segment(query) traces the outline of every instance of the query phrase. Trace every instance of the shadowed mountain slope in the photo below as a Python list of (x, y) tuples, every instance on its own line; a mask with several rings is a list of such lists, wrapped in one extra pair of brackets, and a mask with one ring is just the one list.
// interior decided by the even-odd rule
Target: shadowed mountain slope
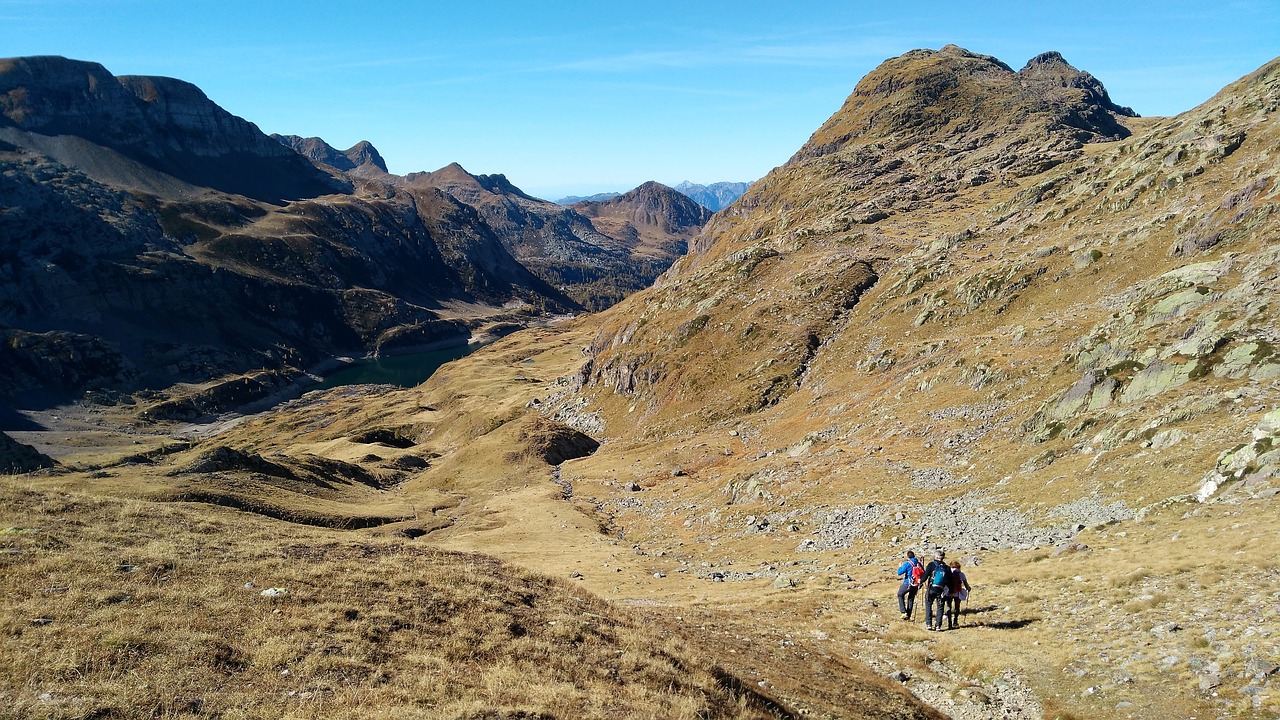
[(364, 141), (341, 153), (319, 138), (271, 137), (219, 107), (191, 84), (166, 78), (114, 77), (99, 64), (52, 57), (0, 60), (0, 183), (5, 211), (0, 216), (0, 295), (0, 396), (40, 405), (75, 398), (88, 389), (129, 390), (267, 368), (295, 378), (299, 369), (341, 353), (396, 351), (440, 343), (460, 343), (487, 328), (526, 325), (540, 317), (607, 305), (648, 283), (683, 251), (688, 229), (673, 243), (651, 232), (643, 239), (602, 235), (582, 215), (526, 195), (501, 176), (472, 176), (457, 166), (404, 179), (390, 174), (376, 148)]

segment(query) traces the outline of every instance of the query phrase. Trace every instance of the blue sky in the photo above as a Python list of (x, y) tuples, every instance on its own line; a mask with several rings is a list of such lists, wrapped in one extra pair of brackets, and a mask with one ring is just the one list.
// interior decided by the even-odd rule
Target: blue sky
[(1039, 52), (1058, 49), (1072, 64), (1101, 78), (1115, 100), (1145, 115), (1173, 115), (1206, 100), (1224, 86), (1280, 54), (1280, 3), (1275, 0), (1198, 2), (818, 2), (804, 1), (672, 2), (402, 1), (346, 2), (135, 0), (0, 0), (0, 56), (53, 54), (100, 62), (115, 74), (171, 75), (197, 84), (216, 102), (269, 132), (320, 136), (341, 149), (367, 138), (379, 148), (394, 173), (434, 169), (456, 160), (474, 173), (503, 173), (525, 190), (544, 197), (628, 189), (646, 180), (707, 182), (756, 179), (786, 160), (840, 104), (861, 77), (889, 56), (952, 43), (998, 57), (1016, 69)]

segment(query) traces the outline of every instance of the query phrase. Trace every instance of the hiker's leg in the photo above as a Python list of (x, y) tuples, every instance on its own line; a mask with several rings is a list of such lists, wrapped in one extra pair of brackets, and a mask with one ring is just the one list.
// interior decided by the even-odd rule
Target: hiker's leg
[(942, 624), (944, 609), (943, 605), (944, 593), (941, 589), (931, 588), (927, 596), (928, 611), (927, 616), (927, 624), (934, 628), (940, 628)]
[(907, 619), (910, 620), (914, 612), (914, 607), (919, 589), (919, 587), (915, 586), (910, 588), (907, 595), (906, 611)]
[(900, 613), (904, 615), (908, 614), (908, 612), (906, 601), (906, 596), (910, 589), (909, 584), (904, 582), (900, 587), (897, 593), (898, 604)]

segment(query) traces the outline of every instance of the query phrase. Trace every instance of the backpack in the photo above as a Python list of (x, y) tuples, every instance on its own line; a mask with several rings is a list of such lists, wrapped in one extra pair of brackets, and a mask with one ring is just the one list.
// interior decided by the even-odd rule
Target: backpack
[(948, 587), (949, 591), (953, 595), (959, 596), (963, 588), (963, 576), (960, 571), (954, 570), (950, 574), (950, 579)]
[(942, 563), (935, 563), (933, 572), (931, 578), (931, 584), (934, 588), (944, 589), (949, 586), (951, 579), (951, 572), (949, 567)]
[(910, 587), (918, 587), (923, 584), (924, 574), (924, 566), (919, 562), (917, 561), (912, 563), (912, 565), (909, 576)]

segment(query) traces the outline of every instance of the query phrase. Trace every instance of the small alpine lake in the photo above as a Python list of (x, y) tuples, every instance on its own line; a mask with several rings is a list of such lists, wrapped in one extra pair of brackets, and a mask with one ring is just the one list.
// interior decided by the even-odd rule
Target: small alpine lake
[(480, 348), (484, 344), (467, 344), (435, 350), (361, 359), (345, 366), (326, 376), (323, 381), (309, 389), (327, 389), (345, 385), (362, 384), (390, 384), (402, 387), (412, 387), (426, 380), (443, 364), (465, 356)]

